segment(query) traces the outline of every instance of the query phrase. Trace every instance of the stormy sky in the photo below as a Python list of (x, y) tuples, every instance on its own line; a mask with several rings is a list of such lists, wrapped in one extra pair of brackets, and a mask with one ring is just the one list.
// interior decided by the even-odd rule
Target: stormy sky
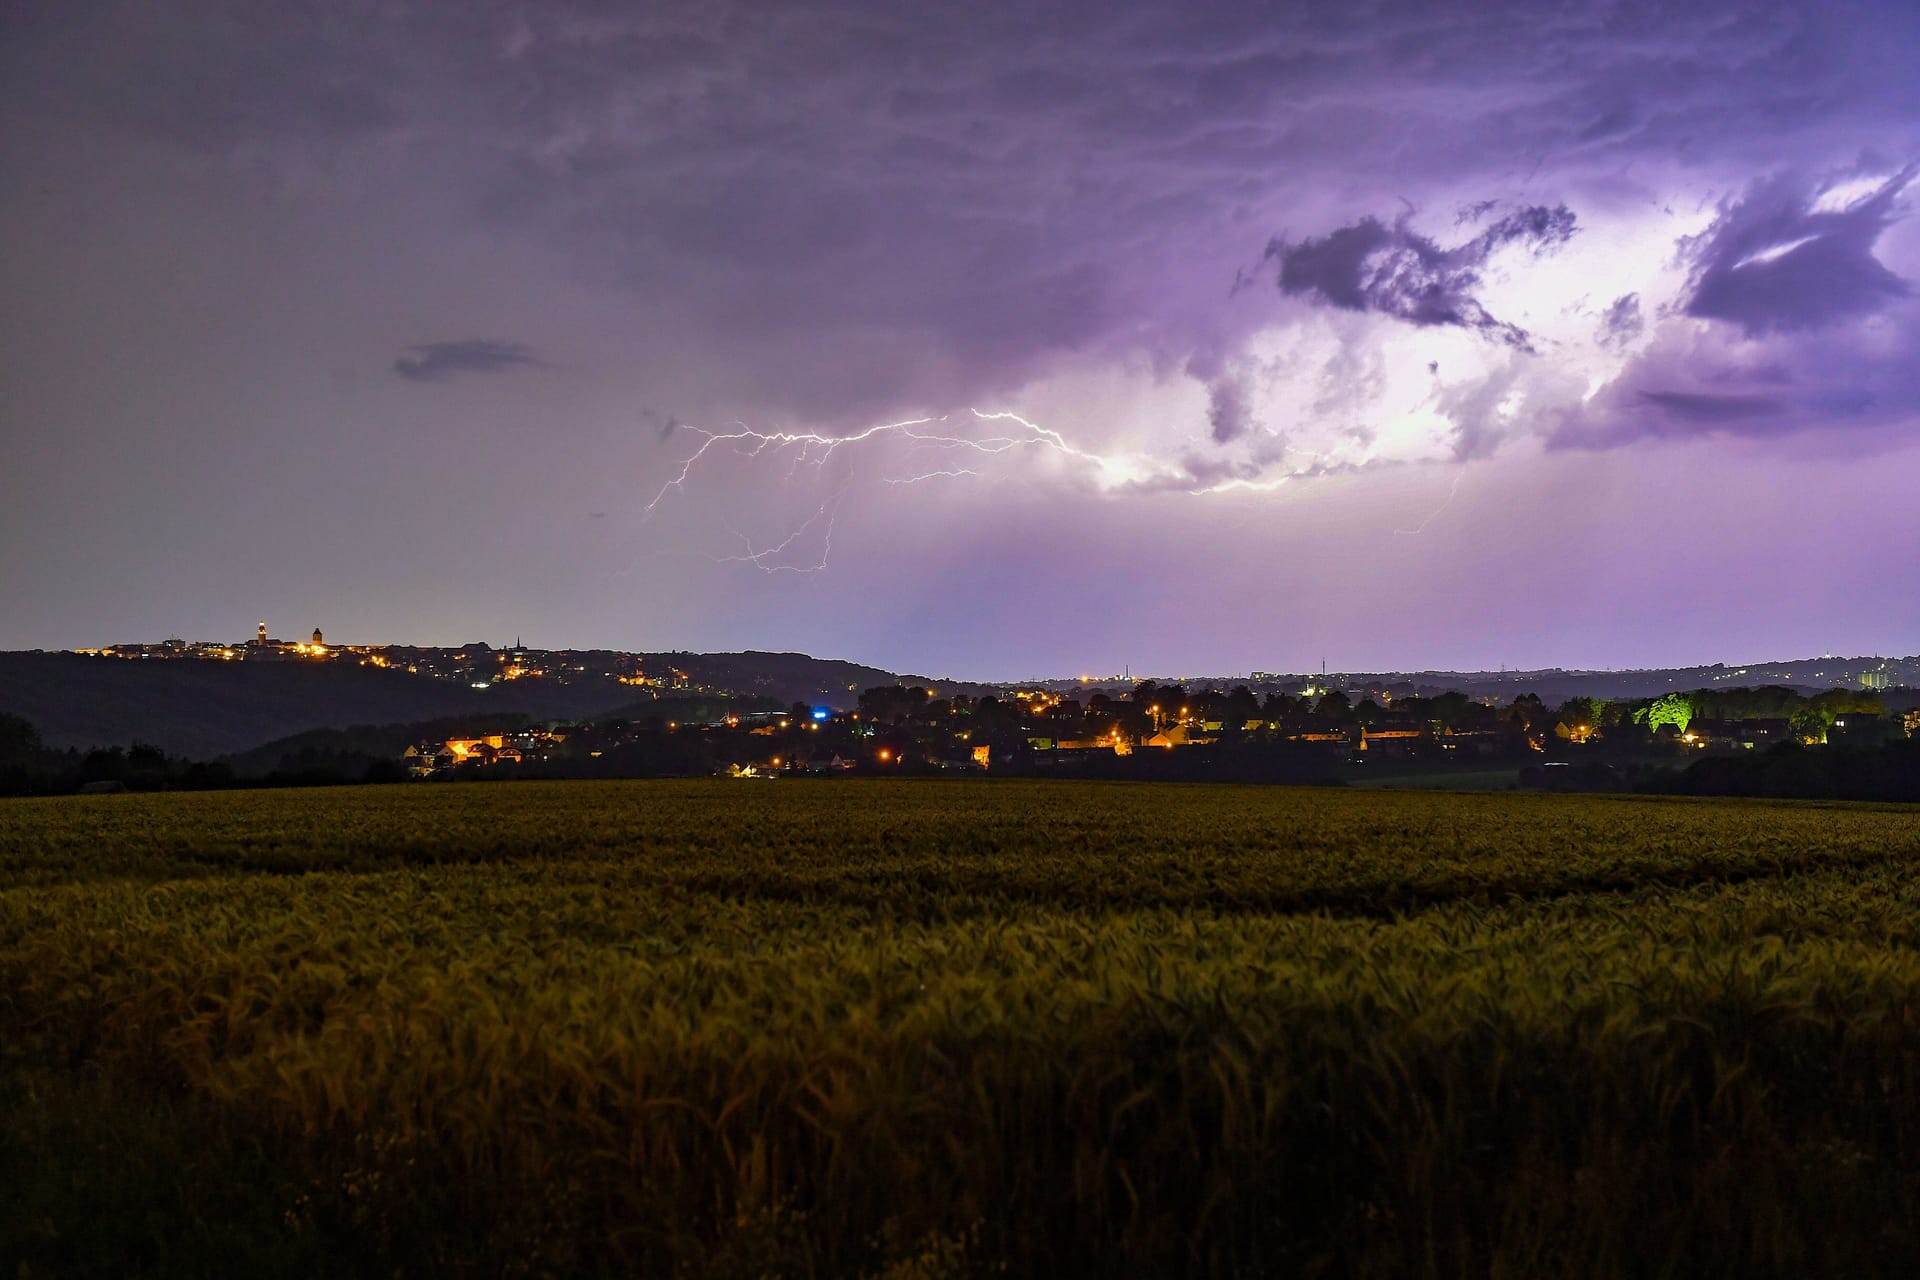
[(1920, 649), (1920, 8), (1910, 3), (732, 4), (23, 3), (0, 12), (0, 647), (51, 647), (323, 629), (339, 640), (809, 651), (929, 674), (1008, 679), (1043, 674), (1523, 666), (1633, 666)]

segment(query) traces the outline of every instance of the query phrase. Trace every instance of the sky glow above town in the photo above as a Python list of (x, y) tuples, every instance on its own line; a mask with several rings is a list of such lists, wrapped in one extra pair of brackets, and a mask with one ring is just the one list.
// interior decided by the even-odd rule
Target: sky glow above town
[(5, 432), (0, 648), (247, 636), (258, 618), (347, 640), (806, 651), (925, 674), (981, 678), (1134, 672), (1666, 665), (1920, 648), (1920, 10), (1911, 4), (629, 5), (9, 5), (0, 33), (0, 429)]

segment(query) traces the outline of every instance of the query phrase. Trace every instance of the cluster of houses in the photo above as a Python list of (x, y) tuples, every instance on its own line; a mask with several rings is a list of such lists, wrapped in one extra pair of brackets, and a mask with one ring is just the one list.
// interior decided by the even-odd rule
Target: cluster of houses
[[(1014, 693), (990, 715), (993, 700), (982, 700), (968, 715), (960, 700), (910, 699), (907, 714), (873, 705), (858, 713), (797, 706), (787, 711), (743, 711), (708, 723), (670, 724), (677, 770), (703, 759), (707, 767), (735, 777), (820, 776), (901, 768), (973, 771), (1002, 767), (1073, 770), (1076, 761), (1096, 768), (1100, 758), (1241, 744), (1294, 744), (1317, 749), (1331, 759), (1512, 757), (1554, 752), (1554, 738), (1575, 746), (1610, 737), (1616, 730), (1586, 723), (1579, 699), (1554, 712), (1531, 698), (1502, 709), (1467, 703), (1437, 717), (1430, 706), (1380, 708), (1370, 704), (1331, 715), (1299, 703), (1254, 719), (1199, 706), (1123, 708), (1113, 703), (1086, 714), (1045, 694)], [(408, 774), (420, 778), (466, 766), (495, 766), (554, 760), (570, 737), (578, 737), (565, 753), (582, 761), (628, 750), (636, 740), (628, 727), (580, 724), (415, 743), (400, 759)], [(1849, 711), (1815, 734), (1811, 725), (1784, 718), (1688, 719), (1661, 724), (1653, 738), (1681, 749), (1725, 751), (1755, 750), (1790, 741), (1871, 743), (1920, 731), (1920, 710), (1886, 715)]]
[[(1513, 729), (1491, 727), (1435, 730), (1432, 726), (1408, 719), (1367, 725), (1283, 725), (1276, 721), (1246, 720), (1236, 731), (1244, 737), (1264, 733), (1277, 740), (1317, 745), (1326, 749), (1384, 754), (1403, 754), (1425, 743), (1444, 750), (1488, 755), (1513, 744), (1517, 734)], [(1026, 739), (1038, 763), (1056, 762), (1096, 753), (1129, 754), (1135, 750), (1177, 749), (1215, 744), (1230, 732), (1225, 722), (1192, 720), (1167, 725), (1137, 742), (1118, 730), (1097, 738), (1071, 739), (1034, 735)]]
[(423, 742), (407, 746), (400, 760), (411, 776), (420, 777), (464, 765), (516, 764), (523, 761), (547, 759), (568, 736), (563, 730), (533, 729), (511, 733)]

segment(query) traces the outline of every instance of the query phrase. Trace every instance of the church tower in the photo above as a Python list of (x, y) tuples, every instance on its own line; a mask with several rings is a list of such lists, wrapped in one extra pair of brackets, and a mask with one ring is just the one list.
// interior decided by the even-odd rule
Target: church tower
[(267, 643), (267, 625), (263, 620), (258, 623), (256, 643), (263, 648)]
[(313, 630), (311, 642), (314, 646), (321, 646), (324, 644), (323, 635), (321, 629), (317, 627)]

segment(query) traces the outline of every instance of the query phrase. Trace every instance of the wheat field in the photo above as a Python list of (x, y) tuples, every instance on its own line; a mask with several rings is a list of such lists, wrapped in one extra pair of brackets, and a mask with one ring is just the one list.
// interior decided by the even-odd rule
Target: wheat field
[(70, 798), (0, 804), (0, 1187), (0, 1275), (1116, 1275), (1512, 1276), (1910, 1274), (1920, 1255), (1920, 814), (1890, 806), (997, 781), (527, 783)]

